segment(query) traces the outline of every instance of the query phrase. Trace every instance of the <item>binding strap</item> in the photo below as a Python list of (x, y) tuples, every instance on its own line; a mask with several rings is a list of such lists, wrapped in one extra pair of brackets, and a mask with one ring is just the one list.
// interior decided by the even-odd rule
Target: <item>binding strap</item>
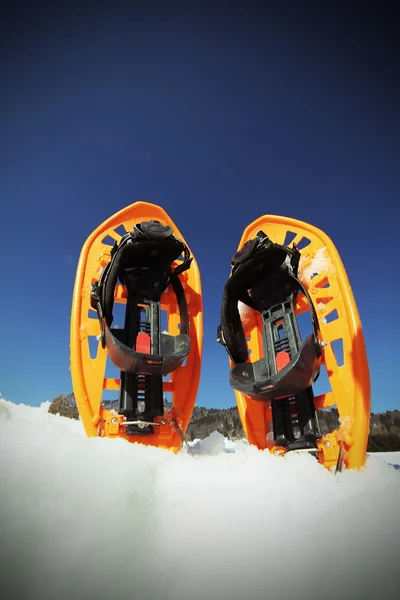
[(299, 290), (303, 292), (308, 302), (311, 315), (315, 342), (319, 339), (319, 325), (317, 316), (309, 293), (297, 277), (300, 253), (294, 244), (292, 249), (272, 242), (264, 232), (259, 231), (254, 239), (248, 241), (233, 257), (231, 262), (232, 270), (230, 277), (224, 288), (221, 312), (221, 324), (218, 329), (217, 341), (224, 346), (235, 365), (245, 363), (248, 358), (248, 349), (238, 307), (239, 300), (262, 314), (276, 304), (287, 301), (291, 294), (295, 298)]
[[(181, 347), (185, 346), (188, 354), (190, 345), (189, 330), (189, 317), (186, 296), (179, 275), (189, 268), (193, 259), (185, 243), (174, 236), (172, 228), (157, 221), (146, 221), (135, 225), (133, 231), (126, 234), (122, 237), (119, 244), (116, 242), (111, 252), (111, 260), (104, 269), (98, 282), (93, 283), (91, 294), (91, 305), (97, 312), (101, 327), (101, 339), (103, 348), (112, 344), (122, 346), (122, 351), (126, 354), (128, 350), (118, 339), (118, 330), (110, 330), (113, 320), (114, 293), (118, 281), (127, 288), (128, 297), (133, 297), (138, 302), (159, 302), (163, 293), (170, 283), (177, 298), (180, 315), (180, 333)], [(161, 347), (167, 344), (169, 338), (171, 343), (173, 336), (161, 334)], [(171, 264), (183, 254), (183, 261), (176, 269), (171, 269)], [(137, 357), (135, 352), (129, 350), (130, 357)], [(149, 367), (151, 372), (157, 369)], [(148, 362), (156, 364), (157, 360)]]

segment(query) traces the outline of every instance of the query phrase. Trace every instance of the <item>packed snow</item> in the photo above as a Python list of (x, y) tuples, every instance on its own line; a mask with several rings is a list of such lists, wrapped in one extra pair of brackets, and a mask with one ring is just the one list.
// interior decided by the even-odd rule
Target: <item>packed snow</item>
[(396, 599), (400, 592), (400, 472), (387, 463), (400, 463), (400, 453), (369, 456), (366, 467), (361, 472), (345, 471), (335, 477), (308, 455), (294, 454), (279, 458), (251, 447), (245, 442), (229, 442), (216, 432), (205, 440), (196, 440), (188, 450), (177, 454), (120, 440), (86, 438), (80, 422), (47, 413), (48, 403), (36, 408), (0, 400), (1, 485), (0, 490), (0, 597), (11, 600), (80, 599), (189, 600), (288, 600), (293, 598), (322, 599)]
[(318, 249), (314, 256), (310, 256), (305, 253), (300, 256), (299, 270), (299, 278), (304, 283), (310, 283), (313, 277), (323, 272), (327, 275), (333, 276), (333, 266), (329, 257), (326, 254), (327, 250), (326, 246)]

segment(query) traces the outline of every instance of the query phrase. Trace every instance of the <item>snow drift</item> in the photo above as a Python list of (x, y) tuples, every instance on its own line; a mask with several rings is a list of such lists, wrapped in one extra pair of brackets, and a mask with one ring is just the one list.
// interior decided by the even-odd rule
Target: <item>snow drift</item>
[(400, 462), (398, 456), (370, 456), (362, 472), (344, 472), (334, 477), (308, 455), (290, 455), (281, 459), (242, 443), (230, 443), (218, 434), (193, 444), (191, 451), (178, 454), (116, 440), (86, 438), (80, 422), (48, 414), (48, 403), (38, 408), (12, 404), (0, 398), (0, 570), (0, 596), (11, 600), (80, 599), (191, 600), (209, 599), (284, 600), (294, 597), (312, 599), (356, 599), (397, 598), (400, 591), (399, 553), (400, 549), (400, 473), (384, 461)]

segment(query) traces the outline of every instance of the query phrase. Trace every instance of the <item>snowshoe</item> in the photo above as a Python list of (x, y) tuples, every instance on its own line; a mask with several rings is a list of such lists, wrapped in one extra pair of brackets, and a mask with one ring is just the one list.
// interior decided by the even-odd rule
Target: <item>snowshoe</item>
[[(230, 384), (234, 391), (242, 424), (249, 443), (278, 455), (291, 451), (311, 452), (328, 469), (359, 468), (365, 463), (369, 429), (370, 407), (370, 383), (366, 351), (359, 315), (347, 275), (335, 246), (326, 234), (312, 225), (290, 218), (266, 215), (256, 220), (245, 229), (237, 251), (231, 262), (231, 274), (224, 289), (217, 339), (227, 350), (230, 361)], [(339, 421), (332, 431), (321, 432), (321, 411), (336, 406)], [(324, 368), (328, 389), (315, 396), (316, 382)], [(304, 315), (310, 335), (303, 335)]]
[[(202, 351), (202, 292), (198, 266), (184, 239), (166, 212), (156, 205), (138, 201), (103, 222), (89, 237), (82, 248), (77, 271), (72, 304), (70, 353), (73, 388), (80, 416), (88, 436), (120, 437), (130, 441), (179, 451), (194, 406), (199, 382)], [(113, 400), (104, 397), (111, 393), (119, 396)]]

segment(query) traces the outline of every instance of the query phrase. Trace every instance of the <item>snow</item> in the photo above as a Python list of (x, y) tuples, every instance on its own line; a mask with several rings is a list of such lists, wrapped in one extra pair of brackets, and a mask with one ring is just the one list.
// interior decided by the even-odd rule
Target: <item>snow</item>
[(304, 283), (310, 283), (310, 282), (314, 275), (317, 275), (323, 272), (332, 275), (332, 264), (328, 256), (325, 255), (327, 248), (323, 247), (318, 249), (316, 253), (311, 257), (305, 253), (301, 255), (299, 266), (299, 278)]
[(195, 441), (188, 450), (177, 454), (120, 440), (86, 438), (80, 422), (48, 414), (48, 403), (38, 408), (12, 404), (0, 398), (0, 597), (15, 600), (75, 599), (194, 600), (288, 600), (293, 598), (322, 599), (397, 599), (400, 585), (399, 553), (400, 549), (400, 472), (385, 463), (400, 463), (400, 453), (370, 456), (362, 472), (346, 471), (335, 477), (308, 455), (300, 454), (278, 458), (249, 446), (246, 442), (229, 442), (216, 432), (207, 439)]

